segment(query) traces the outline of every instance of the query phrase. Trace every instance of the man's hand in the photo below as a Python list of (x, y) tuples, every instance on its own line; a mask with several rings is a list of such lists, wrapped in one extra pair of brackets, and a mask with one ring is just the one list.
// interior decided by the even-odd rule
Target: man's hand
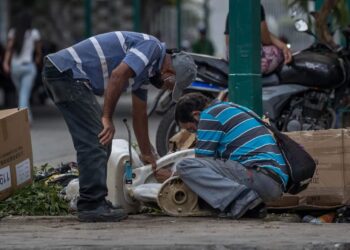
[(154, 172), (154, 175), (156, 179), (159, 183), (162, 183), (172, 176), (172, 171), (170, 169), (166, 168), (162, 168), (157, 170)]
[(289, 64), (292, 60), (292, 54), (289, 48), (286, 45), (282, 47), (282, 49), (284, 57), (284, 64)]
[(152, 166), (152, 170), (155, 171), (157, 167), (156, 161), (156, 157), (152, 154), (147, 155), (143, 154), (142, 154), (140, 158), (141, 158), (141, 161), (145, 164), (151, 164)]
[(102, 145), (106, 145), (110, 144), (114, 136), (115, 130), (112, 119), (108, 118), (102, 117), (103, 130), (102, 131), (98, 136)]
[(151, 164), (153, 173), (157, 181), (161, 183), (168, 179), (171, 175), (171, 171), (166, 169), (158, 169), (157, 171), (156, 156), (153, 154), (149, 155), (141, 155), (141, 157), (140, 157), (144, 164)]

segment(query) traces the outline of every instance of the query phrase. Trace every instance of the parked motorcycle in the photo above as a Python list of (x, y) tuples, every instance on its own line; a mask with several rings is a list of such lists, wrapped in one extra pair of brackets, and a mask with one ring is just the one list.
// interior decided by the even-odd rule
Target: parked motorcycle
[[(262, 77), (262, 90), (263, 112), (269, 119), (272, 125), (282, 131), (316, 130), (342, 127), (347, 126), (350, 120), (348, 114), (350, 110), (350, 90), (349, 86), (350, 78), (350, 57), (349, 42), (345, 48), (334, 49), (320, 42), (316, 39), (315, 43), (308, 48), (294, 54), (292, 64), (283, 66), (282, 68), (270, 75)], [(198, 75), (196, 81), (187, 89), (185, 93), (197, 91), (213, 98), (223, 89), (227, 89), (228, 73), (228, 64), (225, 60), (196, 54), (192, 54), (194, 60), (198, 67)], [(163, 155), (167, 153), (169, 140), (179, 129), (174, 120), (175, 104), (170, 104), (159, 125), (156, 137), (156, 147), (159, 154)], [(306, 22), (301, 19), (295, 23), (297, 30), (313, 35), (309, 29)], [(350, 31), (343, 31), (344, 36), (349, 40), (350, 36)]]

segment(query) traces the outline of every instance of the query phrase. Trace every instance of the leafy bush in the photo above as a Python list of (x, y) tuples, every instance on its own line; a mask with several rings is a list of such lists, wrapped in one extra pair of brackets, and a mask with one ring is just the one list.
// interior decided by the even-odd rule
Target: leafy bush
[(58, 215), (68, 215), (68, 203), (64, 199), (59, 196), (59, 192), (61, 188), (57, 185), (46, 185), (43, 181), (39, 181), (18, 190), (11, 197), (4, 201), (0, 201), (0, 217), (11, 215), (31, 216)]

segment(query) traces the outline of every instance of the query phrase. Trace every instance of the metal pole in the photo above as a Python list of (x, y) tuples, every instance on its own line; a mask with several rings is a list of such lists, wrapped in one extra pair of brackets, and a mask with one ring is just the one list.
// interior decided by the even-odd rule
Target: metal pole
[(315, 10), (318, 11), (319, 11), (323, 4), (323, 0), (316, 0), (315, 3)]
[(207, 34), (209, 34), (209, 28), (208, 21), (210, 13), (209, 10), (208, 3), (209, 5), (209, 0), (205, 0), (204, 3), (204, 23)]
[(229, 5), (229, 29), (230, 37), (229, 41), (230, 61), (229, 88), (229, 99), (235, 103), (243, 105), (252, 109), (260, 116), (262, 113), (262, 95), (260, 61), (261, 55), (260, 18), (260, 1), (234, 0), (230, 0)]
[(139, 0), (133, 0), (133, 30), (137, 32), (140, 32), (141, 30), (141, 1)]
[(85, 15), (85, 38), (87, 38), (91, 36), (92, 32), (92, 20), (91, 22), (92, 5), (91, 0), (86, 0), (84, 1)]
[(179, 48), (181, 47), (182, 35), (182, 17), (181, 8), (182, 0), (176, 0), (177, 19), (177, 47)]

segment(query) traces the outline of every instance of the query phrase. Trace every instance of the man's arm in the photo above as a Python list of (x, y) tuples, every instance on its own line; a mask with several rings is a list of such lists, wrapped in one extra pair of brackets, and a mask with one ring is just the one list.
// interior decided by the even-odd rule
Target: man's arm
[(132, 103), (133, 107), (132, 111), (133, 123), (134, 132), (142, 155), (150, 155), (152, 154), (151, 145), (149, 138), (147, 108), (147, 102), (146, 102), (142, 100), (134, 94), (132, 96)]
[(272, 43), (272, 42), (269, 29), (268, 28), (266, 21), (262, 21), (260, 24), (261, 34), (261, 43), (264, 45), (271, 45)]
[(266, 21), (262, 21), (261, 24), (261, 41), (263, 45), (274, 45), (280, 49), (282, 50), (284, 57), (284, 63), (286, 64), (290, 63), (292, 59), (292, 55), (290, 50), (289, 49), (285, 44), (269, 31)]
[(291, 62), (292, 60), (292, 56), (291, 52), (285, 43), (283, 42), (271, 33), (270, 34), (271, 40), (273, 44), (282, 50), (284, 57), (284, 63), (287, 64)]
[(141, 153), (141, 157), (143, 162), (147, 163), (151, 163), (153, 168), (156, 169), (156, 157), (153, 151), (152, 146), (149, 139), (148, 122), (147, 109), (147, 102), (140, 99), (140, 98), (133, 94), (132, 98), (133, 106), (132, 112), (133, 120), (133, 125), (134, 131)]
[[(218, 147), (223, 135), (223, 128), (221, 124), (218, 119), (209, 114), (202, 114), (198, 124), (197, 136), (197, 141), (195, 149), (195, 157), (215, 157)], [(210, 120), (210, 122), (207, 121)]]
[(104, 145), (110, 144), (113, 138), (115, 130), (112, 119), (115, 108), (118, 101), (123, 90), (127, 85), (129, 78), (134, 77), (134, 72), (126, 63), (122, 62), (113, 70), (106, 89), (104, 99), (103, 113), (102, 118), (103, 130), (99, 135), (100, 143)]

